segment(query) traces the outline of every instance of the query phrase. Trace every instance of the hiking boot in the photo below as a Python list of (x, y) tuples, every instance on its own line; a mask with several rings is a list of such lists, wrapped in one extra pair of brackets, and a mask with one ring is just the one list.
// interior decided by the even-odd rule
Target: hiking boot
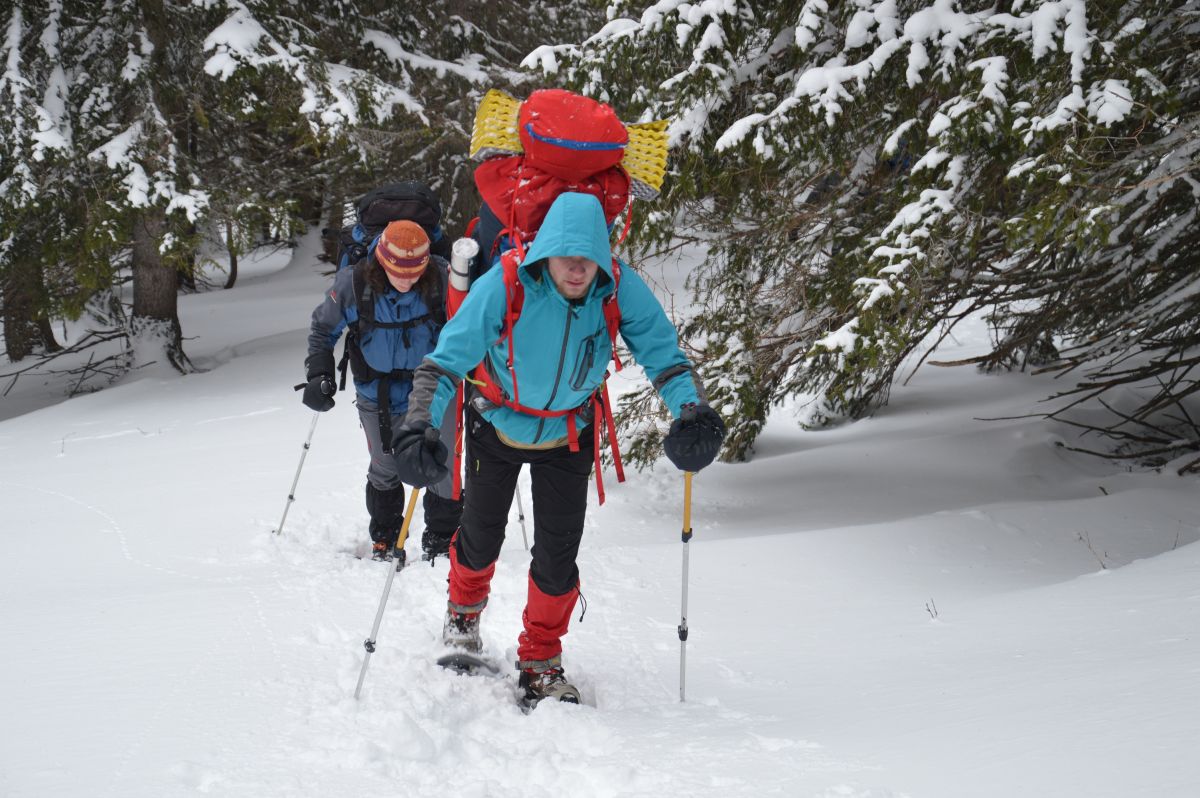
[(482, 649), (482, 643), (480, 633), (480, 612), (461, 612), (448, 608), (446, 614), (443, 630), (443, 641), (444, 645), (473, 653), (479, 653)]
[(581, 698), (578, 689), (568, 682), (560, 665), (547, 662), (529, 663), (522, 662), (517, 664), (529, 666), (522, 669), (519, 678), (519, 687), (525, 692), (520, 702), (526, 710), (534, 708), (541, 700), (549, 699), (569, 703), (580, 704)]
[(373, 542), (371, 559), (379, 562), (391, 561), (393, 558), (394, 545), (390, 543), (382, 541)]
[(439, 556), (448, 556), (449, 547), (453, 536), (453, 532), (444, 534), (426, 529), (423, 534), (421, 544), (423, 560), (432, 561)]

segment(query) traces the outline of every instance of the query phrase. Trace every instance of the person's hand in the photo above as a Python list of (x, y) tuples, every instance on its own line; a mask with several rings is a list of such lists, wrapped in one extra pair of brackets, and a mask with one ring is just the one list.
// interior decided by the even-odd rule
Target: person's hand
[(401, 426), (394, 439), (393, 454), (397, 471), (402, 482), (420, 488), (427, 488), (442, 481), (449, 472), (445, 464), (448, 456), (447, 446), (441, 442), (438, 430), (422, 420)]
[(688, 472), (698, 472), (714, 460), (719, 451), (726, 432), (725, 425), (720, 415), (709, 406), (689, 404), (684, 406), (679, 418), (673, 422), (663, 444), (665, 454), (678, 469)]
[(303, 389), (302, 401), (304, 405), (317, 412), (324, 412), (334, 407), (335, 403), (333, 396), (337, 389), (333, 377), (328, 375), (316, 375), (310, 379)]

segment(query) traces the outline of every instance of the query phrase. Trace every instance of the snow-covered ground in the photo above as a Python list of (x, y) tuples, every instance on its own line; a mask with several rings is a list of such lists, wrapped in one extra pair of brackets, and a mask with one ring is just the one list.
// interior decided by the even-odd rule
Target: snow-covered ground
[[(351, 556), (365, 549), (365, 446), (348, 398), (320, 419), (283, 536), (274, 535), (312, 417), (298, 400), (308, 316), (325, 285), (308, 238), (294, 257), (247, 264), (237, 288), (182, 298), (187, 351), (204, 372), (182, 377), (149, 368), (104, 391), (66, 401), (31, 379), (0, 403), (0, 796), (176, 796), (765, 796), (958, 798), (1184, 796), (1200, 795), (1200, 581), (1200, 510), (1195, 482), (1166, 474), (1131, 474), (1055, 447), (1064, 430), (1037, 419), (984, 421), (1023, 414), (1052, 387), (1043, 379), (926, 367), (873, 419), (820, 434), (798, 431), (787, 408), (775, 416), (749, 465), (715, 465), (695, 478), (686, 703), (678, 701), (682, 479), (666, 462), (618, 487), (608, 474), (609, 502), (591, 510), (580, 560), (588, 612), (566, 639), (566, 666), (592, 706), (544, 705), (526, 717), (514, 706), (515, 680), (459, 677), (436, 668), (447, 565), (416, 563), (396, 576), (361, 701), (352, 696), (387, 567)], [(512, 660), (528, 560), (514, 512), (483, 630), (493, 655)], [(941, 353), (946, 360), (980, 351), (984, 331), (969, 327)]]

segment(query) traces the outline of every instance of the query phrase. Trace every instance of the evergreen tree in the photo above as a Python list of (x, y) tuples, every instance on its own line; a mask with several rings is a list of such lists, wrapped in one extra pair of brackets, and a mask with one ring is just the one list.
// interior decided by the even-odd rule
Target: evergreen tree
[(10, 362), (36, 351), (37, 333), (51, 347), (48, 319), (91, 316), (95, 332), (68, 342), (74, 351), (115, 339), (128, 341), (119, 353), (107, 353), (98, 372), (107, 377), (154, 359), (188, 370), (177, 310), (177, 286), (194, 284), (196, 269), (208, 257), (228, 266), (227, 288), (235, 284), (237, 258), (263, 242), (285, 241), (308, 225), (340, 226), (347, 203), (383, 181), (414, 178), (429, 181), (444, 199), (447, 232), (455, 232), (479, 207), (466, 150), (477, 101), (489, 86), (520, 90), (531, 78), (515, 68), (524, 51), (554, 31), (580, 37), (595, 23), (598, 8), (587, 0), (565, 3), (464, 0), (410, 5), (375, 0), (332, 0), (299, 4), (282, 0), (105, 0), (20, 0), (6, 18), (0, 93), (15, 111), (0, 121), (0, 261), (5, 290), (1, 298)]
[(747, 0), (701, 4), (662, 0), (638, 13), (631, 2), (613, 2), (608, 24), (583, 44), (540, 48), (527, 61), (565, 72), (576, 85), (632, 110), (671, 120), (673, 167), (658, 224), (642, 241), (648, 246), (682, 234), (709, 247), (709, 257), (691, 280), (703, 311), (685, 325), (705, 364), (713, 399), (732, 422), (726, 458), (745, 457), (770, 408), (788, 396), (810, 396), (808, 423), (821, 424), (862, 416), (885, 401), (898, 368), (920, 341), (978, 309), (991, 308), (998, 340), (989, 365), (1048, 361), (1057, 343), (1075, 347), (1065, 364), (1078, 369), (1109, 362), (1091, 377), (1096, 387), (1112, 388), (1125, 357), (1161, 351), (1163, 368), (1184, 363), (1190, 308), (1184, 287), (1197, 271), (1197, 256), (1183, 247), (1194, 234), (1197, 2), (1104, 3), (1069, 0), (999, 3), (875, 1), (782, 4)]
[(55, 210), (72, 186), (65, 164), (71, 151), (71, 128), (64, 116), (67, 86), (57, 58), (58, 40), (62, 22), (60, 5), (24, 1), (14, 5), (5, 21), (0, 47), (0, 96), (8, 112), (0, 117), (0, 307), (3, 311), (6, 354), (11, 361), (21, 360), (39, 348), (54, 352), (58, 347), (48, 321), (56, 306), (47, 287), (46, 265), (54, 256), (53, 250), (45, 245), (45, 230), (56, 227)]
[[(218, 0), (181, 4), (150, 0), (113, 0), (103, 3), (22, 0), (9, 19), (3, 89), (17, 111), (0, 126), (3, 189), (5, 246), (1, 259), (7, 286), (36, 285), (21, 264), (56, 263), (50, 287), (40, 295), (34, 314), (76, 316), (117, 287), (127, 266), (132, 279), (132, 305), (126, 322), (119, 302), (101, 301), (106, 321), (119, 323), (134, 344), (123, 366), (162, 357), (185, 371), (175, 287), (190, 278), (204, 241), (218, 241), (233, 255), (264, 239), (290, 236), (302, 223), (318, 223), (346, 175), (376, 181), (422, 162), (438, 144), (433, 117), (409, 89), (416, 87), (435, 98), (439, 88), (404, 70), (459, 71), (469, 80), (483, 81), (483, 70), (425, 55), (417, 46), (430, 30), (391, 4), (333, 0), (320, 4)], [(29, 327), (27, 290), (5, 293), (5, 319)], [(370, 27), (372, 22), (405, 31), (405, 45)], [(397, 70), (379, 51), (405, 47)], [(60, 220), (58, 225), (28, 225), (33, 218)], [(14, 361), (30, 350), (9, 352)]]

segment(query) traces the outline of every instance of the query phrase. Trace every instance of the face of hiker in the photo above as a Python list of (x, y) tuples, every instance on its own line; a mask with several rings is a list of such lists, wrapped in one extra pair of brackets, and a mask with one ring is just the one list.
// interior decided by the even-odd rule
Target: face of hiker
[(570, 300), (583, 298), (590, 288), (599, 268), (595, 262), (583, 256), (549, 256), (547, 268), (551, 278), (561, 295)]
[(391, 285), (400, 293), (406, 293), (411, 290), (413, 286), (417, 283), (420, 277), (408, 278), (404, 278), (398, 277), (385, 269), (385, 273)]

